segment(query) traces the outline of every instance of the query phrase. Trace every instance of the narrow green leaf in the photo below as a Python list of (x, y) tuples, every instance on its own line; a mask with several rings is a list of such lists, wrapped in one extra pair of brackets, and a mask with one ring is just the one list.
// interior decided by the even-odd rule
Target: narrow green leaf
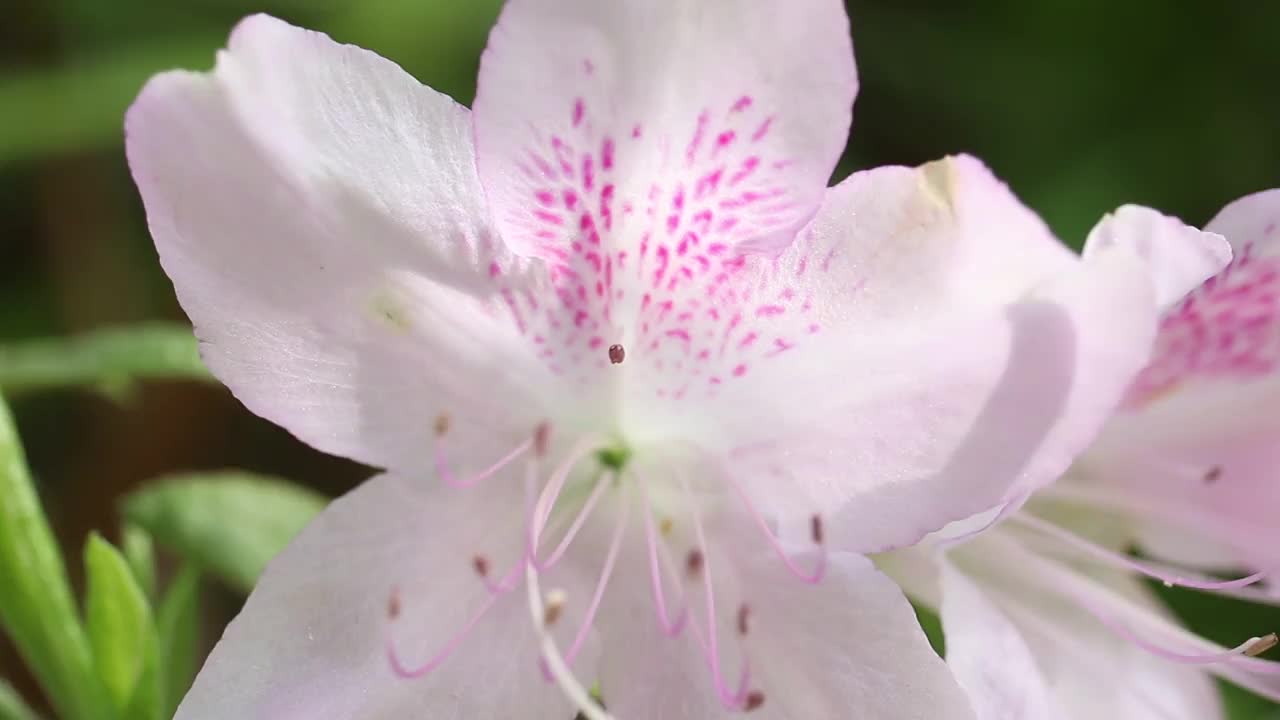
[(4, 679), (0, 678), (0, 720), (41, 720), (36, 712), (29, 707), (15, 689)]
[(198, 356), (196, 341), (189, 327), (162, 323), (154, 323), (128, 327), (99, 330), (70, 338), (33, 339), (0, 346), (0, 390), (11, 393), (70, 386), (90, 386), (114, 396), (126, 392), (136, 381), (156, 379), (183, 379), (208, 380), (212, 378)]
[(189, 564), (182, 569), (169, 586), (157, 612), (157, 624), (159, 632), (161, 666), (163, 671), (164, 705), (162, 717), (172, 717), (179, 703), (189, 688), (196, 672), (199, 630), (199, 592), (200, 578), (198, 570)]
[(161, 479), (126, 498), (122, 507), (125, 518), (149, 531), (156, 539), (242, 591), (248, 592), (265, 566), (328, 502), (324, 497), (284, 480), (239, 471), (182, 474)]
[(135, 579), (149, 600), (156, 597), (156, 577), (154, 549), (154, 544), (150, 535), (144, 530), (134, 525), (126, 523), (123, 528), (121, 549), (130, 567)]
[(127, 718), (159, 716), (159, 685), (155, 674), (158, 666), (154, 623), (146, 597), (123, 554), (96, 534), (92, 534), (86, 544), (85, 561), (87, 582), (86, 612), (89, 637), (98, 673), (106, 686), (115, 707), (122, 711), (133, 708), (135, 694), (144, 696), (143, 707), (149, 701), (154, 707), (154, 713), (122, 713)]
[(0, 623), (45, 690), (58, 713), (65, 720), (93, 720), (109, 713), (104, 687), (95, 674), (91, 648), (78, 615), (59, 550), (31, 484), (24, 456), (6, 404), (0, 399)]

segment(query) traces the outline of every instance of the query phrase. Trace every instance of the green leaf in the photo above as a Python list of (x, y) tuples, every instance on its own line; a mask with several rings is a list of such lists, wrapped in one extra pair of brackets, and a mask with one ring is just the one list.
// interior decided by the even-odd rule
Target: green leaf
[(154, 545), (150, 535), (144, 530), (134, 525), (126, 523), (123, 528), (122, 539), (122, 551), (131, 569), (135, 579), (149, 600), (156, 596), (156, 577), (154, 549)]
[(155, 379), (212, 380), (211, 376), (199, 358), (196, 341), (189, 327), (162, 323), (153, 323), (128, 327), (100, 330), (69, 338), (36, 339), (0, 345), (0, 391), (11, 393), (71, 386), (90, 386), (114, 396), (127, 392), (135, 381)]
[(158, 541), (244, 592), (250, 591), (265, 566), (328, 502), (323, 496), (283, 480), (239, 471), (182, 474), (161, 479), (126, 498), (122, 507), (125, 518), (149, 531)]
[(109, 714), (105, 689), (95, 674), (91, 647), (78, 615), (59, 549), (33, 489), (22, 450), (6, 405), (0, 400), (0, 579), (0, 623), (46, 692), (60, 717), (66, 720), (92, 720)]
[(161, 667), (163, 671), (164, 705), (162, 717), (172, 717), (195, 676), (198, 660), (197, 656), (199, 628), (199, 594), (200, 576), (195, 567), (188, 564), (178, 574), (168, 588), (157, 612), (157, 626), (159, 631)]
[(128, 718), (158, 717), (160, 698), (157, 670), (158, 651), (155, 626), (146, 597), (123, 554), (96, 534), (91, 534), (84, 550), (87, 582), (86, 609), (88, 631), (98, 673), (106, 686), (114, 705)]
[(36, 712), (29, 707), (15, 689), (4, 679), (0, 678), (0, 720), (40, 720)]

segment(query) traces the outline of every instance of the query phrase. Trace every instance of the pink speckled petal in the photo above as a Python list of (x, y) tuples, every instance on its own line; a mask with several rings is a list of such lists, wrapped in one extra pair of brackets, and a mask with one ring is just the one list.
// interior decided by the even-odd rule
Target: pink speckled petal
[[(1190, 565), (1217, 567), (1242, 565), (1267, 570), (1280, 570), (1280, 531), (1275, 521), (1275, 508), (1280, 506), (1280, 489), (1275, 468), (1280, 464), (1280, 417), (1275, 410), (1280, 400), (1280, 232), (1280, 190), (1254, 194), (1228, 205), (1206, 228), (1224, 235), (1236, 252), (1231, 264), (1163, 314), (1152, 359), (1131, 387), (1124, 412), (1117, 415), (1072, 478), (1135, 510), (1145, 527), (1140, 540), (1149, 551)], [(1196, 538), (1195, 542), (1170, 542), (1178, 536)]]
[(522, 335), (534, 288), (541, 294), (541, 275), (511, 256), (490, 231), (474, 171), (468, 110), (422, 86), (388, 60), (263, 15), (240, 23), (212, 74), (173, 72), (153, 78), (130, 110), (126, 122), (127, 152), (162, 262), (200, 338), (204, 361), (248, 407), (323, 450), (376, 465), (421, 468), (430, 462), (432, 428), (439, 414), (449, 413), (455, 441), (485, 443), (496, 453), (530, 434), (540, 417), (536, 391), (548, 388), (549, 374)]
[(1161, 308), (1167, 308), (1222, 269), (1231, 260), (1232, 248), (1222, 236), (1201, 231), (1186, 225), (1177, 219), (1140, 206), (1126, 205), (1103, 218), (1086, 239), (1083, 254), (1086, 258), (1106, 248), (1121, 244), (1130, 246), (1151, 263), (1156, 288), (1157, 300)]
[[(176, 714), (176, 720), (350, 720), (395, 720), (412, 717), (568, 719), (574, 711), (557, 686), (544, 682), (538, 667), (538, 643), (522, 589), (501, 595), (440, 665), (422, 677), (404, 680), (394, 673), (387, 653), (390, 640), (404, 665), (415, 666), (441, 653), (492, 598), (473, 568), (473, 558), (483, 554), (495, 574), (517, 566), (523, 551), (519, 495), (501, 488), (519, 488), (518, 479), (466, 491), (443, 491), (429, 479), (384, 474), (334, 502), (271, 563), (236, 619), (230, 623)], [(566, 568), (558, 568), (555, 584), (580, 596), (590, 585)], [(596, 657), (583, 655), (577, 665), (589, 674)], [(575, 625), (579, 609), (568, 606), (564, 626)]]
[[(831, 553), (826, 579), (815, 585), (800, 585), (752, 530), (744, 527), (744, 534), (723, 536), (707, 555), (704, 567), (715, 577), (724, 674), (736, 686), (742, 656), (749, 660), (749, 689), (760, 693), (764, 703), (747, 715), (771, 720), (846, 717), (850, 707), (867, 717), (974, 720), (963, 693), (921, 631), (913, 611), (897, 586), (864, 558), (847, 553)], [(627, 652), (602, 655), (600, 686), (609, 708), (617, 718), (724, 719), (744, 717), (741, 711), (726, 711), (717, 700), (703, 652), (690, 628), (672, 640), (658, 631), (642, 558), (632, 558), (631, 571), (619, 573), (614, 601), (599, 625), (602, 647), (627, 648)], [(698, 583), (688, 581), (697, 623), (705, 619)], [(814, 558), (801, 552), (797, 562), (811, 564)], [(748, 609), (740, 626), (743, 606)]]
[(482, 60), (474, 110), (480, 175), (504, 240), (518, 253), (562, 261), (586, 252), (637, 256), (661, 247), (726, 245), (776, 250), (791, 241), (797, 229), (812, 216), (846, 140), (857, 82), (845, 10), (838, 0), (762, 0), (745, 10), (734, 0), (680, 0), (658, 3), (641, 0), (514, 0), (506, 4)]
[(1083, 262), (1056, 242), (1034, 215), (972, 158), (954, 158), (916, 170), (885, 168), (855, 175), (835, 189), (808, 234), (775, 262), (757, 260), (736, 287), (751, 294), (757, 311), (745, 314), (724, 345), (734, 354), (713, 355), (712, 369), (745, 367), (740, 377), (725, 377), (714, 397), (687, 422), (715, 428), (703, 441), (724, 451), (726, 471), (744, 483), (760, 507), (802, 522), (814, 512), (832, 513), (831, 533), (844, 547), (869, 553), (908, 543), (953, 521), (993, 507), (1014, 492), (1023, 492), (1056, 478), (1095, 435), (1147, 354), (1154, 327), (1153, 293), (1143, 264), (1134, 254), (1116, 249)]

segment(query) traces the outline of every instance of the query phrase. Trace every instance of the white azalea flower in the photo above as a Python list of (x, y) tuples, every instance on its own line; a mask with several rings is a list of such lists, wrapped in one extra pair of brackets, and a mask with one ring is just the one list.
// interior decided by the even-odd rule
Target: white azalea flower
[(1058, 475), (1118, 400), (1154, 336), (1155, 302), (1141, 261), (1123, 247), (1080, 262), (977, 161), (961, 156), (915, 169), (882, 167), (825, 187), (847, 135), (856, 80), (844, 7), (834, 0), (769, 0), (744, 7), (726, 0), (513, 0), (504, 11), (482, 61), (474, 113), (423, 87), (386, 59), (259, 15), (240, 24), (211, 74), (170, 72), (151, 80), (127, 116), (128, 155), (162, 262), (198, 332), (206, 362), (246, 406), (320, 449), (387, 469), (328, 509), (272, 564), (201, 672), (178, 718), (531, 718), (606, 717), (583, 688), (597, 682), (612, 715), (627, 718), (706, 718), (747, 711), (778, 718), (971, 718), (970, 709), (944, 664), (930, 650), (898, 588), (855, 552), (899, 546), (995, 503), (1012, 488)]

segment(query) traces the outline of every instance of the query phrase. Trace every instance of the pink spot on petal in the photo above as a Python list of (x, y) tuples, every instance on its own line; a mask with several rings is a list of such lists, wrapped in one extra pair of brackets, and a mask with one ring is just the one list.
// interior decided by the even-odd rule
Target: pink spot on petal
[(585, 109), (584, 102), (580, 97), (574, 100), (572, 119), (572, 123), (574, 127), (580, 126), (584, 117)]
[(741, 112), (751, 107), (753, 101), (751, 97), (745, 95), (738, 98), (730, 108), (731, 112)]

